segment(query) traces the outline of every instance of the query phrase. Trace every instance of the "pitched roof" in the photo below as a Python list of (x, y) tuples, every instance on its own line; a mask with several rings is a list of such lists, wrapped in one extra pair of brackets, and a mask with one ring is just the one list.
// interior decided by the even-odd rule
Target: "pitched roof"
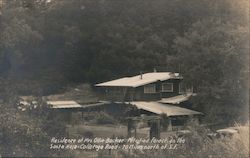
[(81, 105), (74, 101), (49, 101), (46, 103), (52, 105), (52, 108), (76, 108), (81, 107)]
[(177, 116), (194, 115), (203, 115), (203, 113), (188, 109), (179, 107), (177, 106), (155, 102), (151, 102), (137, 101), (133, 101), (135, 102), (126, 103), (129, 104), (134, 105), (139, 109), (143, 109), (143, 110), (151, 112), (157, 114), (166, 114), (168, 116)]
[(156, 82), (160, 80), (160, 81), (164, 81), (170, 79), (179, 79), (183, 78), (178, 74), (180, 73), (162, 72), (154, 72), (150, 73), (146, 73), (144, 74), (131, 77), (126, 77), (110, 81), (94, 85), (97, 86), (120, 87), (137, 87), (152, 83)]
[(81, 108), (85, 108), (97, 106), (107, 104), (110, 102), (99, 102), (87, 104), (80, 104), (75, 101), (49, 101), (46, 103), (52, 105), (52, 107), (50, 108), (57, 109), (66, 109)]
[(180, 104), (182, 102), (187, 101), (190, 97), (194, 95), (193, 93), (186, 93), (188, 94), (184, 94), (168, 98), (163, 98), (157, 102), (161, 103), (174, 104)]

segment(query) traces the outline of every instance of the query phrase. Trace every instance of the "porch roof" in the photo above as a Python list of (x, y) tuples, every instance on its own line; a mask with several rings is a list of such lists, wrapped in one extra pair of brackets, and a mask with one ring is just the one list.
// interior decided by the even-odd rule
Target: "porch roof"
[(163, 98), (157, 102), (159, 102), (159, 103), (174, 104), (180, 104), (182, 102), (189, 100), (190, 97), (196, 95), (193, 93), (188, 93), (184, 94), (168, 98)]
[(71, 101), (49, 101), (46, 103), (52, 105), (52, 107), (50, 108), (57, 109), (68, 109), (81, 108), (85, 108), (97, 106), (102, 105), (108, 104), (110, 102), (99, 102), (86, 104), (82, 104), (78, 103), (75, 101), (69, 100)]
[(166, 114), (168, 116), (179, 116), (196, 115), (203, 115), (203, 113), (188, 109), (180, 107), (167, 104), (160, 103), (158, 102), (151, 102), (139, 101), (136, 101), (127, 103), (128, 104), (134, 105), (139, 109), (143, 109), (143, 110), (151, 112), (157, 114)]

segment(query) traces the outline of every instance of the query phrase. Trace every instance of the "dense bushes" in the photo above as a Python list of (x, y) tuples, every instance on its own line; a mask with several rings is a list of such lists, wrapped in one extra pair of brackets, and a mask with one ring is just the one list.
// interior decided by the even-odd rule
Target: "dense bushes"
[(185, 142), (184, 146), (179, 148), (175, 150), (160, 150), (156, 152), (149, 151), (145, 150), (142, 152), (137, 150), (129, 153), (121, 152), (124, 158), (132, 158), (136, 156), (146, 158), (153, 158), (151, 157), (160, 158), (249, 158), (249, 130), (248, 126), (242, 127), (238, 125), (239, 130), (239, 134), (234, 135), (232, 138), (216, 139), (218, 138), (212, 139), (208, 138), (207, 135), (209, 132), (209, 130), (203, 128), (197, 129), (189, 129), (193, 132), (191, 134), (185, 137)]
[(104, 112), (101, 112), (97, 114), (95, 120), (97, 124), (114, 124), (118, 122), (110, 115), (108, 115), (108, 114)]
[(0, 116), (0, 152), (1, 156), (6, 157), (35, 157), (33, 156), (44, 157), (59, 156), (62, 154), (68, 154), (61, 151), (55, 151), (49, 149), (50, 145), (50, 139), (53, 137), (60, 137), (66, 135), (65, 126), (60, 120), (55, 118), (51, 116), (50, 109), (43, 103), (36, 99), (37, 103), (25, 106), (18, 104), (18, 101), (11, 97), (12, 102), (5, 102), (1, 103), (0, 108), (1, 111)]
[(198, 94), (193, 101), (193, 108), (206, 114), (205, 121), (225, 123), (237, 121), (246, 121), (248, 117), (248, 84), (249, 71), (248, 64), (249, 47), (248, 0), (188, 0), (170, 0), (140, 1), (122, 0), (118, 1), (60, 0), (22, 0), (16, 1), (2, 0), (0, 19), (1, 23), (0, 28), (1, 32), (0, 41), (0, 75), (1, 79), (10, 81), (8, 85), (15, 85), (15, 91), (23, 95), (45, 95), (61, 91), (65, 85), (72, 83), (95, 83), (129, 75), (134, 75), (142, 71), (147, 72), (157, 68), (166, 71), (180, 71), (184, 77), (185, 85), (193, 85)]

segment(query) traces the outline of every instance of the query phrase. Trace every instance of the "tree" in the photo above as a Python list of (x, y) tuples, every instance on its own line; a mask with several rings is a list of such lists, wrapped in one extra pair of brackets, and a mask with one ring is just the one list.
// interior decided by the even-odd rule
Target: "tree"
[[(247, 27), (243, 26), (236, 26), (229, 22), (224, 22), (219, 19), (211, 19), (195, 22), (192, 27), (187, 31), (183, 37), (177, 37), (175, 40), (175, 47), (178, 53), (176, 62), (181, 64), (181, 70), (188, 84), (195, 85), (200, 96), (198, 97), (199, 101), (195, 103), (197, 108), (201, 109), (205, 112), (217, 116), (221, 119), (226, 117), (233, 120), (241, 116), (241, 112), (244, 111), (244, 108), (247, 104), (245, 96), (246, 90), (246, 85), (247, 69), (246, 65), (247, 50), (247, 46), (246, 42), (248, 38), (247, 34), (249, 33)], [(209, 116), (210, 119), (216, 119), (216, 117)]]
[(51, 116), (51, 109), (40, 99), (36, 100), (32, 100), (29, 104), (21, 104), (20, 99), (14, 95), (16, 93), (11, 93), (5, 92), (6, 99), (0, 103), (0, 108), (1, 112), (0, 117), (0, 150), (1, 156), (6, 157), (32, 157), (36, 156), (43, 157), (59, 156), (63, 154), (65, 157), (66, 152), (60, 151), (50, 150), (50, 139), (53, 137), (60, 137), (65, 136), (65, 131), (66, 127), (63, 123)]

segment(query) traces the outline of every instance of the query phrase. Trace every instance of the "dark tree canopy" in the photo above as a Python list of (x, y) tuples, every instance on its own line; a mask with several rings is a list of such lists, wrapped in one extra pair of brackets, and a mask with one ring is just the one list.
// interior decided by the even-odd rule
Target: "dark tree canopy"
[(155, 68), (167, 71), (180, 71), (184, 76), (186, 84), (195, 85), (198, 95), (194, 101), (194, 107), (204, 111), (216, 112), (218, 117), (209, 117), (209, 119), (221, 119), (225, 116), (234, 120), (241, 119), (239, 113), (243, 110), (247, 103), (246, 99), (248, 70), (247, 64), (249, 32), (247, 20), (248, 10), (248, 0), (242, 0), (153, 0), (138, 0), (134, 1), (128, 0), (122, 0), (118, 1), (110, 0), (91, 1), (87, 0), (1, 0), (0, 27), (1, 31), (0, 50), (0, 75), (3, 80), (8, 80), (17, 86), (17, 91), (22, 94), (44, 95), (60, 91), (65, 85), (76, 83), (94, 83), (108, 80), (118, 77), (137, 74), (141, 71), (151, 71)]

